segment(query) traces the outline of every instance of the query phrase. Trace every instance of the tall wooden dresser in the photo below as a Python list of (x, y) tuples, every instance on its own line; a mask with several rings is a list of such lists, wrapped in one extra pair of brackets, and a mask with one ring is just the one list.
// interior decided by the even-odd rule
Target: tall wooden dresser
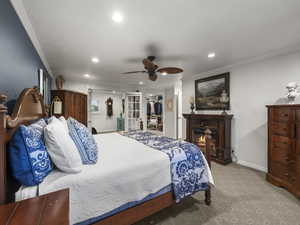
[(298, 197), (300, 197), (300, 105), (269, 105), (268, 108), (268, 167), (267, 180), (275, 185), (283, 187)]
[(64, 116), (65, 118), (72, 117), (87, 126), (87, 95), (82, 93), (66, 90), (52, 90), (51, 93), (51, 99), (52, 101), (55, 96), (58, 96), (62, 102), (62, 114), (55, 116)]

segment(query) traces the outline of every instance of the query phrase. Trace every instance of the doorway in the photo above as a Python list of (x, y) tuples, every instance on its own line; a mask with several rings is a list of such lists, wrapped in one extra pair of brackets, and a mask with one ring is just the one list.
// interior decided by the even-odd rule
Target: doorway
[(159, 94), (155, 95), (151, 94), (147, 94), (149, 95), (146, 95), (146, 129), (151, 132), (155, 133), (159, 135), (163, 135), (164, 125), (164, 119), (163, 114), (164, 116), (163, 109), (163, 95)]

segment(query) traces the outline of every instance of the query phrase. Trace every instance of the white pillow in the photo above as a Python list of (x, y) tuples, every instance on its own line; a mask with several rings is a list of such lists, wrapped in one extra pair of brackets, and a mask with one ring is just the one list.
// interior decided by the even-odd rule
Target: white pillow
[(62, 117), (59, 117), (60, 122), (62, 122), (67, 132), (69, 133), (68, 125), (66, 120), (64, 116), (60, 116)]
[(82, 164), (80, 156), (76, 147), (68, 132), (65, 127), (61, 121), (54, 117), (50, 120), (48, 125), (44, 128), (45, 142), (46, 146), (52, 160), (57, 167), (61, 170), (68, 173), (79, 173), (82, 169)]
[[(64, 126), (68, 132), (69, 132), (69, 131), (68, 127), (67, 122), (64, 116), (60, 116), (58, 119)], [(51, 121), (56, 119), (57, 121), (57, 117), (53, 116), (48, 119), (48, 124), (52, 122)]]

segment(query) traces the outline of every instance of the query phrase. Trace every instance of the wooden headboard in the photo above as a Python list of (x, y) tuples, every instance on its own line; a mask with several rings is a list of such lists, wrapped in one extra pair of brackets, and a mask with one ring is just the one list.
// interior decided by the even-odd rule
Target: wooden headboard
[(7, 146), (13, 135), (16, 130), (20, 124), (24, 124), (28, 125), (37, 120), (46, 116), (47, 115), (43, 101), (43, 99), (39, 92), (37, 88), (32, 88), (24, 89), (17, 100), (16, 104), (14, 108), (11, 116), (7, 115), (7, 109), (5, 106), (5, 102), (7, 98), (5, 95), (0, 95), (0, 204), (2, 204), (12, 200), (13, 195), (19, 185), (10, 175), (8, 171), (7, 164)]

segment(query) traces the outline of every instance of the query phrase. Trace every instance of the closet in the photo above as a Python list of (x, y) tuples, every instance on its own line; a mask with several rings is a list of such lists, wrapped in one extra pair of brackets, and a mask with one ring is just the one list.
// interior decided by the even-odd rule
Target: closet
[(162, 132), (163, 130), (163, 106), (162, 104), (163, 100), (163, 96), (161, 95), (148, 95), (146, 99), (147, 105), (146, 109), (147, 119), (147, 130), (158, 131)]

